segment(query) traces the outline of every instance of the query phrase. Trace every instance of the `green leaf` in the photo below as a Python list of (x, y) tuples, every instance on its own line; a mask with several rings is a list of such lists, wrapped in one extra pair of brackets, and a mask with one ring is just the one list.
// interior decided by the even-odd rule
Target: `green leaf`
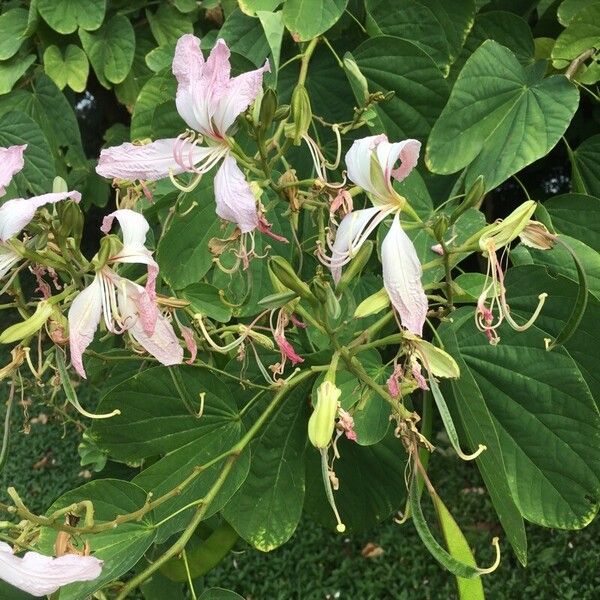
[(279, 69), (280, 61), (281, 48), (284, 30), (284, 25), (281, 11), (276, 12), (258, 11), (257, 14), (263, 28), (264, 33), (270, 48), (274, 66), (275, 75)]
[(190, 302), (190, 308), (194, 311), (222, 323), (226, 323), (231, 319), (232, 313), (232, 309), (223, 302), (220, 294), (217, 288), (209, 284), (201, 282), (197, 282), (186, 287), (180, 292), (180, 296)]
[(23, 57), (15, 56), (8, 60), (0, 62), (0, 95), (5, 94), (11, 91), (14, 85), (25, 73), (28, 69), (35, 61), (36, 57), (32, 54)]
[(557, 232), (576, 238), (596, 251), (600, 253), (600, 198), (579, 194), (565, 194), (559, 196), (555, 196), (544, 202), (544, 206), (548, 211), (552, 219), (553, 224)]
[(265, 34), (263, 27), (258, 26), (257, 19), (249, 17), (243, 13), (239, 9), (235, 9), (227, 18), (219, 32), (219, 36), (226, 41), (229, 46), (231, 51), (244, 57), (251, 61), (257, 67), (262, 66), (269, 55), (270, 50), (270, 46)]
[(258, 16), (258, 12), (273, 12), (282, 2), (282, 0), (239, 0), (239, 6), (242, 11), (249, 16)]
[(296, 41), (308, 41), (324, 33), (334, 25), (339, 20), (347, 6), (348, 0), (286, 0), (283, 10), (284, 23)]
[(307, 437), (308, 407), (306, 398), (312, 382), (308, 381), (301, 384), (289, 393), (251, 446), (252, 458), (250, 470), (244, 483), (223, 510), (223, 516), (245, 540), (261, 551), (271, 551), (290, 539), (300, 520), (304, 498), (304, 455)]
[(106, 0), (94, 0), (92, 3), (87, 0), (37, 0), (37, 8), (40, 14), (50, 27), (59, 33), (64, 34), (69, 34), (74, 32), (78, 27), (84, 30), (91, 31), (98, 29), (102, 24), (106, 10)]
[(89, 32), (83, 29), (79, 29), (79, 36), (83, 47), (101, 84), (108, 89), (111, 83), (120, 83), (126, 78), (132, 66), (135, 50), (135, 36), (133, 28), (127, 18), (121, 15), (116, 15), (103, 24), (101, 28), (93, 32)]
[(232, 591), (221, 588), (211, 588), (206, 590), (199, 596), (198, 600), (243, 600), (243, 597)]
[(25, 163), (23, 170), (16, 174), (14, 178), (19, 193), (24, 196), (29, 192), (35, 195), (45, 194), (51, 191), (53, 179), (55, 175), (55, 168), (51, 150), (43, 133), (37, 123), (23, 112), (12, 111), (0, 116), (0, 146), (5, 147), (13, 145), (28, 144), (24, 156)]
[(148, 68), (155, 72), (161, 71), (164, 69), (170, 69), (172, 64), (175, 50), (175, 43), (169, 43), (155, 48), (145, 56), (145, 61)]
[(15, 55), (21, 46), (24, 40), (24, 34), (27, 28), (28, 16), (28, 11), (20, 8), (15, 8), (5, 11), (0, 17), (0, 60), (5, 60), (10, 58)]
[(193, 22), (189, 16), (181, 12), (174, 7), (166, 3), (161, 3), (158, 8), (154, 13), (147, 9), (146, 14), (152, 34), (159, 45), (173, 44), (183, 35), (187, 33), (193, 33)]
[(45, 72), (56, 84), (61, 90), (67, 85), (76, 92), (83, 92), (86, 86), (89, 69), (89, 63), (86, 54), (82, 49), (75, 45), (70, 44), (66, 47), (64, 58), (59, 48), (53, 45), (48, 47), (44, 53), (43, 59)]
[(534, 326), (524, 332), (516, 332), (503, 325), (498, 329), (501, 340), (498, 346), (490, 345), (484, 335), (476, 329), (471, 309), (466, 308), (455, 312), (454, 323), (460, 354), (479, 387), (497, 430), (509, 484), (515, 502), (526, 519), (544, 526), (571, 529), (578, 529), (588, 524), (597, 512), (600, 493), (600, 417), (588, 386), (572, 357), (562, 347), (548, 353), (544, 347), (544, 332)]
[(587, 50), (600, 47), (600, 4), (596, 3), (586, 7), (577, 13), (568, 26), (558, 37), (552, 51), (553, 66), (558, 69), (566, 67), (571, 61)]
[(432, 130), (427, 145), (426, 161), (431, 171), (442, 174), (454, 173), (467, 166), (465, 184), (467, 189), (479, 175), (483, 175), (487, 191), (493, 189), (516, 172), (547, 154), (561, 138), (578, 106), (579, 96), (577, 89), (562, 75), (543, 78), (545, 65), (540, 63), (524, 69), (510, 50), (489, 39), (467, 61), (456, 82), (447, 105)]
[[(161, 266), (161, 275), (174, 289), (180, 290), (192, 284), (199, 282), (212, 266), (212, 255), (209, 250), (208, 246), (210, 239), (220, 235), (220, 221), (215, 212), (214, 202), (206, 200), (213, 197), (212, 176), (205, 175), (200, 184), (194, 191), (186, 195), (185, 201), (173, 218), (168, 229), (164, 233), (160, 240), (157, 251), (157, 259)], [(191, 208), (193, 202), (196, 206)]]
[(588, 194), (593, 196), (600, 197), (600, 173), (598, 169), (598, 164), (600, 164), (600, 134), (585, 139), (574, 152), (570, 153), (570, 158), (572, 165), (572, 179), (573, 191)]
[[(394, 97), (376, 107), (376, 111), (389, 137), (394, 140), (410, 137), (425, 139), (440, 113), (448, 97), (448, 87), (441, 72), (431, 58), (421, 49), (413, 43), (389, 36), (382, 36), (363, 42), (353, 53), (354, 59), (368, 83), (370, 92), (380, 92), (395, 91)], [(364, 98), (356, 98), (360, 103), (364, 102)], [(395, 65), (392, 70), (389, 65)]]
[[(71, 584), (60, 589), (60, 600), (80, 600), (87, 597), (107, 583), (117, 580), (134, 566), (143, 556), (154, 540), (156, 532), (153, 526), (152, 513), (148, 513), (138, 521), (128, 522), (100, 533), (83, 535), (77, 541), (81, 542), (81, 538), (89, 543), (93, 555), (104, 561), (101, 575), (96, 579), (91, 581)], [(131, 513), (141, 508), (147, 500), (147, 495), (144, 490), (130, 482), (114, 479), (102, 479), (93, 481), (66, 493), (56, 500), (48, 510), (47, 514), (84, 500), (91, 500), (94, 505), (94, 518), (96, 524), (113, 520), (119, 515)], [(51, 554), (57, 531), (50, 529), (43, 529), (39, 546), (45, 551)]]
[[(167, 453), (207, 436), (215, 429), (226, 427), (236, 418), (237, 410), (221, 380), (209, 372), (195, 367), (183, 366), (170, 370), (163, 367), (151, 368), (122, 382), (105, 395), (100, 404), (98, 410), (111, 412), (116, 409), (121, 411), (121, 415), (102, 422), (95, 421), (90, 432), (98, 446), (109, 451), (112, 458), (123, 460), (134, 460)], [(200, 393), (205, 393), (202, 417), (197, 416), (200, 409)]]
[(598, 0), (565, 0), (559, 4), (557, 13), (558, 19), (561, 24), (566, 27), (570, 24), (572, 20), (582, 9), (594, 4)]

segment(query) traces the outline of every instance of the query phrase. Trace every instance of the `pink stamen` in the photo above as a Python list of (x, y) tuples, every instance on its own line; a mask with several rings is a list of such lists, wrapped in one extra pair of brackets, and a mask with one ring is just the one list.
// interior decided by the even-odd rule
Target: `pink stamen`
[(284, 335), (275, 336), (275, 340), (284, 358), (290, 360), (293, 366), (304, 362), (304, 359), (298, 355), (290, 342), (286, 339)]

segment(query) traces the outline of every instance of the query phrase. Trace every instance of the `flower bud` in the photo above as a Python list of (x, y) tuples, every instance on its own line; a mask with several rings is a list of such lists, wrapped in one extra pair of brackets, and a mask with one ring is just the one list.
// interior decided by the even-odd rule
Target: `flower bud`
[(92, 259), (92, 263), (97, 270), (98, 270), (105, 266), (111, 257), (117, 254), (121, 242), (117, 236), (113, 235), (108, 235), (100, 239), (100, 248), (96, 256)]
[(488, 225), (481, 232), (479, 240), (480, 249), (485, 252), (491, 249), (496, 250), (501, 248), (507, 245), (520, 235), (523, 230), (529, 222), (536, 208), (536, 202), (532, 200), (528, 200), (522, 204), (507, 217), (499, 222)]
[(68, 190), (68, 186), (66, 181), (61, 177), (58, 176), (54, 178), (53, 183), (53, 187), (52, 192), (55, 193), (66, 193)]
[(53, 311), (53, 307), (51, 303), (45, 299), (39, 302), (33, 315), (24, 321), (13, 325), (4, 330), (0, 336), (0, 343), (5, 344), (13, 343), (20, 340), (30, 337), (36, 333), (42, 328)]
[(341, 307), (339, 301), (336, 296), (329, 282), (325, 283), (326, 298), (325, 307), (327, 316), (333, 321), (335, 321), (339, 319), (341, 315)]
[(317, 401), (313, 412), (309, 419), (308, 426), (308, 436), (311, 443), (315, 448), (322, 449), (327, 447), (331, 440), (335, 426), (335, 420), (338, 409), (338, 400), (341, 394), (341, 390), (332, 382), (326, 380), (317, 388)]
[(277, 109), (278, 103), (277, 93), (271, 88), (267, 88), (260, 103), (259, 122), (259, 127), (263, 130), (267, 130), (273, 121)]
[(84, 222), (84, 216), (78, 204), (72, 200), (66, 200), (59, 205), (57, 209), (60, 219), (60, 225), (58, 231), (58, 233), (62, 238), (73, 237), (78, 244), (81, 239)]
[(278, 121), (285, 119), (289, 116), (290, 112), (290, 105), (284, 104), (285, 105), (280, 105), (275, 112), (273, 119), (273, 120)]
[(273, 256), (269, 261), (269, 266), (275, 278), (284, 286), (299, 295), (300, 297), (313, 302), (316, 300), (308, 285), (301, 280), (287, 260), (279, 256)]
[(362, 318), (374, 315), (380, 312), (389, 306), (390, 303), (389, 296), (385, 288), (381, 288), (380, 290), (363, 300), (355, 310), (354, 315), (357, 318)]
[(298, 84), (293, 91), (291, 101), (291, 114), (294, 124), (292, 135), (294, 145), (299, 145), (302, 138), (308, 131), (312, 121), (312, 112), (310, 100), (308, 93), (304, 85)]
[(442, 240), (448, 228), (449, 224), (449, 220), (447, 215), (443, 214), (439, 214), (437, 217), (435, 222), (433, 226), (433, 231), (437, 240)]
[(464, 199), (456, 209), (452, 213), (450, 217), (450, 224), (453, 224), (458, 218), (461, 215), (470, 208), (479, 208), (485, 194), (485, 182), (483, 177), (481, 174), (473, 183), (465, 195)]
[(341, 292), (353, 281), (360, 275), (370, 258), (375, 244), (370, 240), (364, 242), (356, 255), (345, 270), (336, 287), (336, 290)]

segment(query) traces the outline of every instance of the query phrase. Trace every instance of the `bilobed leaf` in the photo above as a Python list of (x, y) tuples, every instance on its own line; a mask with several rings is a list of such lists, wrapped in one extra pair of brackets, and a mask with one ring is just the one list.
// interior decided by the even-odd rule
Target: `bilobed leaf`
[(569, 62), (577, 57), (586, 50), (600, 47), (600, 4), (596, 3), (584, 8), (575, 15), (570, 21), (568, 26), (558, 37), (552, 51), (553, 65), (556, 68), (563, 68), (567, 66)]
[(13, 145), (28, 144), (24, 156), (25, 163), (23, 170), (16, 174), (14, 178), (19, 193), (23, 195), (37, 195), (47, 193), (52, 187), (52, 182), (55, 175), (55, 165), (49, 145), (42, 131), (36, 122), (22, 111), (10, 111), (0, 117), (0, 146), (5, 147)]
[(34, 63), (36, 58), (32, 53), (24, 57), (17, 55), (5, 61), (0, 62), (0, 95), (6, 94), (11, 91), (16, 82), (23, 76), (30, 66)]
[(244, 13), (250, 16), (258, 16), (257, 12), (272, 12), (281, 4), (283, 0), (239, 0), (239, 7)]
[(238, 9), (235, 9), (227, 18), (219, 32), (219, 37), (226, 41), (231, 51), (244, 57), (250, 61), (257, 67), (262, 66), (269, 55), (270, 50), (270, 46), (263, 29), (259, 24), (259, 20), (248, 16)]
[(544, 207), (548, 210), (555, 228), (558, 232), (575, 238), (583, 242), (594, 250), (600, 253), (600, 198), (581, 194), (565, 194), (558, 196), (554, 196), (544, 203)]
[[(80, 600), (87, 597), (107, 583), (117, 580), (138, 562), (155, 539), (156, 531), (153, 527), (153, 513), (148, 513), (139, 520), (123, 523), (118, 526), (96, 534), (88, 534), (81, 536), (80, 542), (87, 541), (94, 556), (104, 561), (101, 574), (98, 578), (91, 581), (71, 584), (61, 588), (60, 595), (61, 600)], [(82, 500), (92, 500), (94, 507), (94, 519), (96, 524), (113, 520), (119, 515), (131, 513), (143, 507), (147, 499), (147, 493), (135, 484), (117, 479), (102, 479), (93, 481), (66, 493), (56, 500), (48, 510), (48, 514)], [(43, 529), (39, 547), (50, 555), (53, 551), (53, 546), (57, 533), (55, 529)]]
[[(394, 91), (395, 95), (389, 100), (378, 105), (376, 111), (384, 126), (386, 132), (392, 141), (410, 137), (424, 140), (438, 117), (448, 97), (448, 87), (441, 72), (431, 58), (421, 49), (413, 43), (390, 36), (381, 36), (364, 42), (353, 51), (354, 59), (368, 83), (370, 93)], [(356, 98), (360, 103), (364, 102), (364, 98)]]
[(45, 51), (43, 56), (45, 72), (56, 84), (61, 90), (67, 85), (76, 92), (82, 92), (86, 86), (89, 69), (89, 63), (86, 54), (82, 49), (75, 45), (69, 44), (65, 51), (64, 57), (58, 47), (53, 45), (48, 47)]
[(187, 33), (193, 33), (193, 23), (189, 15), (184, 14), (172, 6), (166, 3), (161, 3), (156, 11), (146, 10), (146, 16), (153, 35), (159, 45), (174, 44), (178, 38)]
[(129, 20), (121, 15), (116, 15), (104, 23), (100, 29), (90, 32), (80, 29), (79, 36), (85, 51), (101, 84), (108, 88), (111, 83), (120, 83), (125, 79), (131, 68), (135, 50), (135, 36), (133, 28)]
[(324, 33), (334, 25), (342, 15), (349, 0), (286, 0), (283, 10), (284, 23), (296, 41), (308, 41)]
[(17, 8), (13, 8), (0, 15), (0, 60), (2, 61), (10, 58), (16, 54), (24, 41), (24, 34), (27, 27), (28, 13), (25, 9)]
[(232, 309), (222, 301), (218, 288), (203, 282), (198, 282), (190, 285), (181, 290), (180, 296), (190, 302), (190, 307), (193, 311), (209, 318), (226, 324), (231, 318), (232, 314)]
[(43, 18), (52, 29), (62, 34), (69, 34), (74, 32), (78, 27), (84, 30), (91, 31), (98, 29), (103, 22), (106, 9), (106, 0), (95, 0), (91, 2), (87, 0), (37, 0), (37, 9)]
[(304, 454), (306, 446), (309, 410), (306, 400), (311, 382), (304, 382), (288, 394), (251, 446), (252, 458), (250, 470), (244, 483), (223, 510), (223, 516), (245, 540), (260, 550), (267, 552), (286, 542), (294, 532), (300, 520), (304, 498)]
[(442, 174), (454, 173), (467, 166), (465, 185), (467, 189), (479, 175), (483, 175), (487, 190), (492, 189), (516, 172), (545, 155), (553, 148), (565, 131), (578, 106), (579, 96), (577, 89), (562, 75), (544, 78), (545, 64), (539, 63), (524, 69), (510, 50), (489, 39), (467, 61), (456, 82), (448, 103), (433, 128), (427, 144), (426, 162), (431, 171)]
[(600, 173), (598, 167), (600, 163), (600, 135), (595, 135), (584, 140), (574, 152), (570, 153), (570, 157), (572, 165), (572, 179), (573, 191), (588, 194), (593, 196), (600, 197)]
[(558, 19), (563, 26), (567, 27), (576, 15), (583, 9), (595, 3), (597, 0), (563, 0), (560, 4), (557, 11)]
[(155, 72), (158, 72), (171, 67), (173, 60), (176, 44), (171, 42), (157, 47), (150, 51), (145, 57), (145, 61), (148, 68)]

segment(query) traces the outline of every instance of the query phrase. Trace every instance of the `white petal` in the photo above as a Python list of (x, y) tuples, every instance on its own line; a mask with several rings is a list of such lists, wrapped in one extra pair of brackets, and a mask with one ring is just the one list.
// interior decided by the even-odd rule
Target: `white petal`
[(391, 227), (382, 244), (381, 251), (384, 285), (390, 297), (391, 302), (398, 312), (403, 326), (413, 333), (421, 336), (428, 308), (427, 298), (421, 283), (422, 268), (415, 249), (413, 243), (401, 227), (399, 216), (396, 214)]
[(96, 275), (92, 283), (75, 298), (69, 310), (68, 316), (69, 328), (69, 339), (72, 365), (81, 377), (86, 378), (85, 372), (82, 361), (82, 356), (85, 350), (91, 343), (100, 321), (102, 310), (102, 287), (99, 275)]
[(369, 136), (355, 141), (345, 156), (345, 160), (349, 179), (354, 183), (370, 193), (377, 195), (382, 191), (376, 189), (371, 179), (371, 155), (379, 143), (383, 142), (387, 142), (387, 137), (383, 134), (373, 136)]
[(5, 241), (13, 237), (21, 231), (33, 218), (37, 209), (46, 204), (59, 202), (67, 198), (71, 198), (77, 202), (81, 200), (81, 193), (74, 191), (67, 191), (69, 192), (50, 193), (27, 199), (13, 199), (6, 202), (0, 207), (0, 240)]
[(15, 252), (10, 248), (5, 245), (0, 243), (0, 280), (9, 272), (13, 265), (19, 261), (21, 257)]
[(242, 233), (253, 231), (258, 225), (258, 217), (255, 197), (242, 172), (237, 165), (234, 158), (227, 156), (224, 160), (215, 177), (214, 182), (216, 205), (216, 212), (222, 218), (237, 224)]
[(63, 586), (74, 582), (95, 580), (101, 573), (103, 562), (95, 557), (91, 556), (81, 556), (73, 554), (67, 554), (58, 558), (54, 558), (34, 552), (28, 552), (22, 557), (13, 554), (10, 545), (0, 541), (0, 578), (17, 588), (35, 596), (40, 597), (52, 594)]
[[(384, 175), (384, 179), (389, 182), (391, 187), (391, 178), (393, 177), (398, 181), (402, 181), (412, 170), (416, 165), (418, 161), (421, 145), (420, 141), (413, 139), (408, 139), (403, 141), (395, 143), (390, 143), (386, 140), (381, 142), (377, 145), (376, 152), (378, 161), (381, 166)], [(400, 166), (394, 170), (394, 164), (400, 159)]]
[(24, 165), (23, 153), (27, 147), (27, 144), (23, 145), (19, 145), (6, 148), (0, 148), (0, 196), (4, 195), (6, 190), (5, 189), (12, 179), (14, 175), (22, 169)]
[(198, 91), (203, 70), (204, 61), (199, 38), (191, 34), (187, 34), (180, 37), (177, 43), (172, 66), (172, 70), (178, 82), (176, 97), (176, 104), (178, 112), (189, 127), (198, 131), (202, 128), (195, 115), (194, 102), (194, 96)]
[[(385, 216), (378, 207), (375, 207), (366, 209), (353, 211), (344, 217), (338, 228), (332, 250), (332, 261), (341, 261), (351, 250), (353, 255), (358, 251), (369, 235), (363, 235), (372, 224), (371, 232)], [(332, 277), (337, 285), (342, 273), (342, 266), (337, 266), (334, 264), (331, 268)], [(379, 218), (374, 223), (374, 218), (379, 214), (384, 216)]]
[(99, 175), (108, 178), (117, 178), (131, 181), (138, 180), (156, 180), (167, 177), (170, 172), (175, 175), (192, 170), (193, 166), (211, 153), (211, 149), (195, 145), (177, 138), (159, 140), (143, 145), (136, 145), (127, 142), (118, 146), (102, 149), (96, 170)]
[(180, 345), (170, 322), (154, 306), (155, 314), (155, 325), (152, 333), (149, 333), (144, 324), (143, 314), (148, 308), (148, 296), (143, 287), (125, 279), (125, 288), (119, 285), (118, 294), (119, 309), (128, 331), (134, 339), (152, 355), (165, 365), (181, 364), (183, 360), (183, 349)]

